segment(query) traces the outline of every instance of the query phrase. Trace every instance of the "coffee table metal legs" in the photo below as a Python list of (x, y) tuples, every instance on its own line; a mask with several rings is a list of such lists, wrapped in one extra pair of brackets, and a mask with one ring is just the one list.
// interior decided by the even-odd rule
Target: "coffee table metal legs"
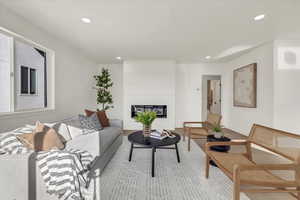
[[(156, 150), (157, 148), (160, 149), (171, 149), (176, 150), (177, 160), (179, 164), (180, 162), (180, 158), (178, 149), (178, 145), (176, 143), (175, 145), (175, 149), (174, 147), (152, 147), (152, 162), (151, 169), (152, 177), (156, 176), (155, 175), (155, 156)], [(129, 162), (131, 161), (132, 157), (133, 149), (136, 148), (141, 148), (146, 149), (150, 147), (134, 147), (134, 143), (131, 143), (131, 146), (129, 156)]]
[(177, 155), (177, 160), (179, 164), (180, 162), (180, 160), (178, 148), (177, 144), (175, 144), (176, 153)]
[(129, 157), (129, 162), (130, 162), (132, 157), (133, 147), (133, 145), (135, 144), (131, 143), (131, 147)]
[(155, 155), (156, 149), (154, 146), (152, 149), (152, 177), (156, 176), (155, 175), (155, 170), (154, 172), (155, 168)]

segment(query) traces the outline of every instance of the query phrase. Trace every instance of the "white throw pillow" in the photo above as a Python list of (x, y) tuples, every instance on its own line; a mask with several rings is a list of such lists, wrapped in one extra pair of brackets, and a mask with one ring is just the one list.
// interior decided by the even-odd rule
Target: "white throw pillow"
[(67, 124), (71, 138), (74, 139), (74, 138), (79, 136), (82, 135), (83, 135), (83, 134), (80, 123), (78, 119), (73, 119), (69, 121), (68, 120)]

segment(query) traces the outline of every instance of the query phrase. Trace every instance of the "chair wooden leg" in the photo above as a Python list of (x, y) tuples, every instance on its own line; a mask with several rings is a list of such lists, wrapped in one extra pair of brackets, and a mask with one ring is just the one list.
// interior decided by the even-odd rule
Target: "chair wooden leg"
[(205, 176), (207, 180), (209, 177), (210, 162), (210, 159), (208, 155), (206, 155), (206, 169)]
[(185, 141), (186, 131), (186, 127), (183, 127), (183, 141)]
[(190, 134), (188, 134), (188, 151), (190, 151), (190, 145), (191, 139)]
[[(300, 200), (300, 191), (299, 193), (298, 191), (297, 193), (297, 200)], [(297, 190), (299, 191), (300, 189), (300, 187), (297, 187)]]
[(240, 175), (239, 168), (235, 166), (234, 165), (233, 181), (234, 185), (233, 192), (233, 200), (240, 200)]
[(240, 185), (238, 184), (234, 184), (234, 196), (233, 200), (240, 200)]
[[(299, 191), (300, 189), (300, 185), (299, 187), (300, 183), (300, 166), (299, 168), (300, 164), (299, 166), (300, 162), (300, 158), (298, 155), (296, 163), (298, 164), (298, 166), (295, 171), (295, 179), (298, 184), (297, 183), (298, 187), (295, 188)], [(297, 200), (300, 200), (300, 192), (297, 192), (296, 196), (297, 194)]]

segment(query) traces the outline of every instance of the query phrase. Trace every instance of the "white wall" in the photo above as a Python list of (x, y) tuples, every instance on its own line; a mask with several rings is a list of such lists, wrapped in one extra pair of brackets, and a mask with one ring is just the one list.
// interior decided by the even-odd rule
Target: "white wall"
[(153, 128), (162, 129), (174, 129), (175, 127), (175, 61), (169, 60), (134, 60), (132, 61), (124, 61), (124, 75), (123, 79), (124, 83), (124, 110), (123, 114), (124, 124), (124, 128), (130, 130), (141, 129), (141, 125), (133, 120), (131, 117), (131, 105), (167, 105), (167, 118), (157, 118), (153, 124)]
[(275, 85), (274, 94), (274, 127), (295, 133), (300, 134), (300, 94), (299, 90), (300, 82), (300, 41), (276, 41), (274, 55), (275, 55), (274, 62), (274, 87)]
[(123, 119), (123, 64), (100, 64), (99, 67), (99, 73), (101, 73), (102, 68), (108, 68), (113, 82), (113, 87), (112, 85), (111, 91), (113, 98), (113, 104), (114, 108), (109, 109), (107, 112), (108, 117), (112, 119)]
[[(124, 97), (123, 100), (123, 116), (125, 129), (138, 129), (142, 128), (130, 118), (130, 105), (135, 104), (165, 104), (174, 103), (174, 111), (171, 111), (172, 115), (175, 119), (175, 127), (182, 127), (183, 121), (199, 121), (206, 120), (201, 117), (202, 109), (202, 75), (220, 75), (222, 84), (222, 103), (221, 101), (222, 124), (229, 128), (247, 135), (253, 123), (264, 124), (264, 125), (273, 126), (273, 120), (274, 116), (273, 111), (274, 92), (273, 79), (273, 43), (269, 43), (253, 50), (227, 63), (219, 63), (215, 64), (209, 63), (194, 63), (190, 64), (182, 63), (177, 64), (172, 61), (165, 62), (152, 60), (153, 61), (124, 61), (123, 71), (121, 66), (112, 66), (112, 77), (120, 77), (124, 72), (123, 86), (121, 79), (113, 78), (115, 85), (113, 89), (114, 96), (120, 97), (123, 92)], [(254, 62), (258, 64), (257, 108), (249, 108), (233, 107), (233, 70)], [(160, 118), (153, 127), (165, 128), (174, 122), (161, 123)], [(120, 106), (116, 109), (108, 112), (115, 113), (122, 113)], [(170, 109), (168, 105), (168, 117)]]
[[(226, 65), (221, 63), (220, 64), (200, 63), (196, 63), (194, 64), (177, 64), (176, 69), (176, 114), (176, 127), (182, 127), (183, 121), (202, 121), (207, 119), (202, 119), (202, 75), (222, 75)], [(221, 122), (226, 125), (226, 118)], [(225, 114), (222, 110), (222, 115)]]
[(10, 110), (10, 100), (11, 102), (10, 89), (11, 85), (10, 80), (10, 73), (11, 69), (10, 56), (11, 38), (8, 37), (0, 33), (0, 92), (0, 112), (9, 112)]
[[(175, 118), (175, 127), (182, 127), (183, 121), (197, 121), (206, 120), (201, 118), (202, 92), (202, 75), (221, 75), (222, 87), (222, 124), (229, 128), (242, 133), (248, 135), (252, 125), (256, 123), (274, 127), (293, 132), (300, 132), (300, 127), (299, 123), (300, 115), (296, 110), (300, 110), (300, 94), (297, 89), (300, 84), (300, 42), (292, 41), (279, 41), (274, 43), (269, 43), (254, 49), (229, 62), (216, 64), (202, 63), (188, 64), (182, 63), (176, 64), (172, 63), (164, 63), (161, 61), (128, 61), (124, 63), (124, 70), (121, 66), (112, 66), (111, 70), (113, 78), (115, 84), (113, 90), (114, 98), (120, 100), (124, 91), (124, 102), (123, 104), (125, 128), (130, 129), (142, 128), (129, 118), (130, 104), (162, 104), (170, 100), (175, 103), (175, 109), (173, 114)], [(238, 68), (255, 62), (258, 64), (257, 75), (257, 108), (245, 108), (233, 106), (233, 71)], [(111, 111), (111, 115), (118, 116), (123, 112), (120, 105), (116, 109)], [(285, 51), (295, 52), (288, 56), (288, 62), (284, 56)], [(124, 84), (122, 84), (122, 78), (120, 78), (124, 72)], [(173, 68), (175, 65), (175, 73)]]
[[(274, 96), (273, 87), (273, 43), (268, 43), (249, 52), (233, 60), (226, 64), (227, 65), (223, 76), (223, 96), (226, 95), (226, 98), (223, 98), (224, 101), (222, 106), (225, 113), (227, 113), (226, 118), (227, 123), (227, 127), (234, 130), (242, 133), (248, 135), (253, 124), (256, 123), (269, 126), (273, 126), (273, 100)], [(233, 107), (233, 70), (252, 63), (257, 63), (257, 108)]]
[[(153, 80), (159, 81), (160, 79), (169, 80), (171, 75), (173, 76), (173, 70), (175, 67), (175, 119), (176, 117), (175, 127), (182, 127), (183, 121), (201, 121), (202, 103), (202, 75), (222, 75), (225, 65), (226, 64), (211, 64), (207, 63), (187, 64), (174, 64), (174, 61), (171, 61), (172, 69), (170, 73), (160, 69), (160, 68), (165, 69), (169, 64), (160, 64), (164, 61), (136, 61), (134, 65), (139, 70), (128, 67), (124, 70), (124, 66), (130, 66), (133, 61), (125, 61), (124, 65), (120, 64), (103, 64), (99, 65), (99, 72), (103, 66), (109, 69), (114, 83), (112, 90), (113, 98), (115, 107), (107, 112), (110, 118), (129, 119), (132, 128), (141, 128), (136, 126), (137, 124), (128, 118), (130, 110), (128, 102), (125, 108), (124, 99), (129, 99), (128, 94), (133, 93), (134, 97), (136, 93), (141, 94), (136, 96), (143, 96), (145, 92), (148, 96), (152, 96), (154, 88), (150, 88)], [(156, 86), (153, 86), (159, 94), (161, 102), (167, 102), (168, 95), (161, 95), (169, 93), (168, 86), (172, 91), (174, 86), (169, 86), (164, 83)], [(123, 84), (123, 73), (127, 73), (130, 68), (132, 70), (128, 73), (134, 72), (138, 74), (124, 74), (124, 80), (127, 82)], [(136, 91), (138, 88), (128, 88), (128, 84), (142, 89), (142, 91)], [(150, 102), (158, 101), (158, 99), (148, 98), (149, 104), (154, 104)], [(160, 78), (153, 73), (160, 73), (164, 76)], [(139, 98), (145, 103), (135, 103), (138, 104), (145, 104), (146, 100), (142, 97)], [(141, 81), (137, 80), (137, 77), (141, 77)], [(128, 83), (128, 81), (132, 81), (134, 83)], [(128, 112), (125, 117), (124, 112)], [(168, 106), (168, 115), (170, 109)], [(147, 71), (143, 70), (148, 67)], [(170, 95), (172, 99), (174, 95)], [(123, 92), (127, 90), (126, 94)], [(152, 72), (151, 68), (154, 68)], [(223, 123), (225, 124), (225, 118)]]
[[(39, 54), (33, 47), (24, 43), (15, 40), (14, 44), (15, 46), (14, 50), (15, 64), (15, 68), (14, 72), (15, 76), (15, 89), (16, 87), (15, 96), (15, 111), (22, 110), (44, 108), (44, 102), (45, 98), (44, 91), (45, 86), (44, 83), (44, 63), (45, 65), (44, 57)], [(36, 69), (37, 77), (37, 89), (36, 94), (32, 95), (27, 95), (21, 94), (21, 66), (25, 66), (31, 68)]]
[[(175, 118), (175, 127), (182, 127), (183, 121), (202, 121), (201, 113), (202, 97), (202, 75), (221, 75), (222, 87), (222, 124), (229, 128), (242, 133), (248, 135), (252, 125), (256, 123), (274, 127), (293, 132), (300, 132), (300, 126), (298, 122), (300, 118), (300, 114), (296, 111), (300, 109), (300, 94), (297, 89), (300, 84), (300, 42), (290, 41), (281, 41), (275, 43), (275, 52), (273, 43), (269, 43), (254, 49), (243, 55), (229, 62), (216, 64), (204, 63), (186, 64), (184, 63), (174, 64), (174, 62), (166, 63), (162, 61), (128, 61), (124, 63), (124, 68), (120, 65), (111, 65), (111, 71), (114, 83), (113, 93), (114, 101), (119, 103), (124, 106), (122, 111), (122, 106), (118, 106), (113, 110), (109, 111), (109, 115), (124, 119), (126, 129), (132, 129), (141, 128), (130, 117), (130, 104), (163, 104), (169, 100), (175, 103), (175, 106), (173, 114)], [(233, 106), (233, 70), (255, 62), (258, 64), (257, 89), (257, 108), (245, 108)], [(284, 53), (287, 50), (295, 52), (295, 64), (285, 62)], [(153, 127), (165, 125), (157, 122)], [(121, 77), (124, 72), (124, 81)], [(124, 98), (122, 103), (122, 93)], [(289, 59), (293, 60), (293, 56)]]
[(16, 15), (3, 6), (1, 4), (0, 9), (0, 26), (19, 34), (40, 44), (54, 51), (55, 53), (55, 111), (50, 111), (12, 115), (0, 116), (0, 131), (18, 127), (27, 123), (33, 123), (37, 120), (46, 121), (55, 121), (69, 117), (77, 114), (83, 112), (84, 109), (88, 107), (96, 107), (95, 92), (92, 88), (94, 84), (93, 76), (98, 72), (98, 65), (92, 60), (87, 57), (78, 50), (68, 45), (64, 42), (52, 36), (20, 17)]

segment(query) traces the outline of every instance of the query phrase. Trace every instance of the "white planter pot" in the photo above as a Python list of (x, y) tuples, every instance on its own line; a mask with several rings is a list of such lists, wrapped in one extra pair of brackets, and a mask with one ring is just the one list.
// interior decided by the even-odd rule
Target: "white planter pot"
[(222, 132), (214, 132), (214, 137), (216, 138), (220, 138), (224, 136)]

